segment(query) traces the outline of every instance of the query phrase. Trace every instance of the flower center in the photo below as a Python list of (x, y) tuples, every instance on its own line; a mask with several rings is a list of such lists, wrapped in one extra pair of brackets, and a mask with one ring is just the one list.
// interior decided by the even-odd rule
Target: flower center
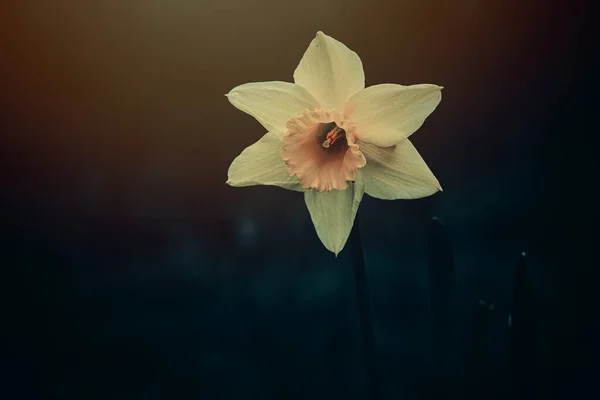
[(354, 140), (352, 133), (347, 130), (352, 128), (348, 121), (342, 119), (340, 113), (335, 110), (316, 109), (312, 111), (306, 110), (303, 115), (291, 118), (287, 125), (288, 129), (283, 139), (284, 145), (281, 155), (287, 165), (289, 174), (297, 176), (305, 189), (315, 189), (319, 191), (342, 190), (346, 189), (350, 182), (354, 181), (358, 169), (363, 167), (366, 163), (365, 159)]

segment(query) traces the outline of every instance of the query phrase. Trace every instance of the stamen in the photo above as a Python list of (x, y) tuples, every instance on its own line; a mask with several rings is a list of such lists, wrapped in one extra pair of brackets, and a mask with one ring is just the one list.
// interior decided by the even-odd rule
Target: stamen
[(326, 136), (326, 140), (322, 143), (323, 148), (328, 148), (333, 144), (334, 144), (336, 140), (345, 134), (345, 132), (343, 129), (336, 126), (335, 128), (328, 132)]

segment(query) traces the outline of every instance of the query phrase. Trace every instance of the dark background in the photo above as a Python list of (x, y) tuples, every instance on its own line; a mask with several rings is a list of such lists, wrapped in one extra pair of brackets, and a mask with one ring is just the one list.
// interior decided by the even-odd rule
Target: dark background
[(427, 228), (432, 215), (443, 219), (454, 245), (458, 294), (449, 373), (454, 385), (446, 398), (456, 398), (474, 380), (465, 364), (474, 341), (472, 309), (480, 299), (494, 302), (485, 357), (489, 398), (508, 392), (507, 321), (510, 290), (519, 253), (526, 251), (534, 287), (537, 328), (531, 378), (540, 398), (568, 398), (567, 391), (593, 383), (584, 372), (592, 351), (587, 330), (597, 318), (591, 274), (596, 215), (597, 56), (594, 42), (592, 1), (480, 0), (441, 1), (316, 0), (176, 0), (24, 1), (0, 4), (0, 98), (2, 242), (3, 361), (11, 368), (1, 388), (9, 399), (279, 399), (365, 398), (365, 377), (349, 248), (336, 258), (320, 244), (300, 194), (273, 187), (231, 188), (225, 184), (229, 162), (265, 132), (255, 120), (232, 107), (223, 95), (236, 85), (252, 81), (291, 80), (293, 71), (318, 29), (341, 41), (362, 57), (368, 86), (380, 83), (435, 83), (445, 87), (441, 104), (412, 139), (445, 190), (423, 200), (390, 202), (365, 197), (360, 210), (365, 256), (370, 273), (380, 369), (386, 398), (424, 399), (433, 384), (427, 260)]

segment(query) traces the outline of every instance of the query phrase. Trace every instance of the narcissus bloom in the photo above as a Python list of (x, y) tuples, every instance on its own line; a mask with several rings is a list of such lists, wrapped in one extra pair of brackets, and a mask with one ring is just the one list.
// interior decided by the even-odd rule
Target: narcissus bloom
[(406, 86), (394, 84), (381, 84), (366, 88), (363, 67), (359, 56), (340, 42), (319, 31), (306, 51), (294, 73), (294, 83), (276, 81), (244, 84), (231, 90), (226, 96), (235, 107), (254, 117), (268, 131), (259, 141), (247, 148), (234, 160), (229, 169), (227, 183), (232, 186), (274, 185), (304, 193), (305, 201), (318, 236), (326, 248), (337, 255), (344, 246), (350, 233), (358, 207), (364, 193), (379, 199), (413, 199), (425, 197), (442, 190), (438, 181), (408, 138), (420, 127), (441, 101), (441, 86), (430, 84)]

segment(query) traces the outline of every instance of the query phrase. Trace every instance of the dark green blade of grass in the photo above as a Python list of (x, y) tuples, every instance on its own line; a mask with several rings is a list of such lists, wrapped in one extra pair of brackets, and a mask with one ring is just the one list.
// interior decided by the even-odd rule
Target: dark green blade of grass
[(534, 388), (534, 379), (531, 375), (535, 368), (535, 323), (536, 317), (534, 307), (534, 287), (527, 266), (526, 253), (522, 253), (519, 258), (515, 274), (515, 279), (511, 299), (509, 319), (510, 323), (509, 330), (511, 365), (513, 384), (513, 399), (530, 398), (535, 395)]
[(364, 347), (364, 355), (367, 372), (370, 395), (371, 400), (381, 400), (381, 387), (380, 378), (377, 367), (376, 349), (373, 324), (371, 297), (368, 284), (368, 273), (365, 264), (359, 221), (359, 217), (357, 214), (350, 236), (350, 240), (354, 271), (357, 302), (359, 310), (359, 315), (361, 331)]
[(432, 351), (433, 371), (436, 383), (432, 388), (433, 392), (448, 396), (448, 387), (444, 384), (447, 380), (445, 368), (447, 361), (447, 355), (449, 343), (451, 318), (455, 281), (455, 274), (454, 257), (450, 238), (440, 218), (434, 217), (430, 224), (428, 235), (428, 258), (430, 293), (430, 306), (432, 329)]

